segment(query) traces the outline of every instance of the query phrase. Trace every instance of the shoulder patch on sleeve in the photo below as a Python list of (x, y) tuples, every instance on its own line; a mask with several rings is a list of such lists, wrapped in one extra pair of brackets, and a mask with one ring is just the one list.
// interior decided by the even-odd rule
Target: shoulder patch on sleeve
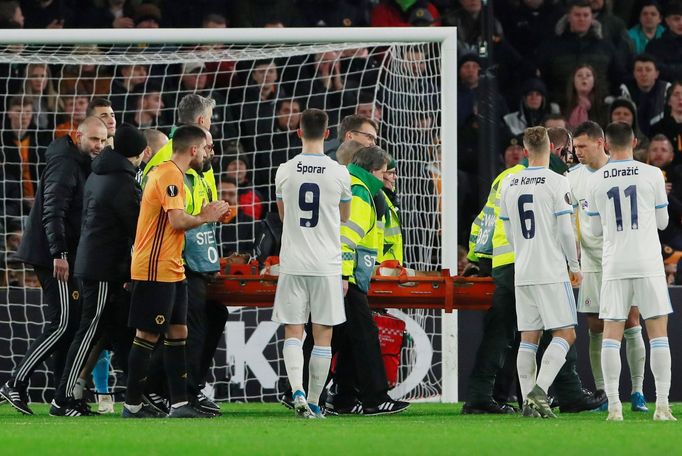
[(571, 200), (571, 198), (570, 193), (566, 193), (564, 196), (564, 199), (567, 204), (572, 205)]
[(171, 197), (174, 197), (178, 195), (179, 193), (178, 187), (176, 185), (172, 185), (172, 184), (168, 186), (166, 190), (167, 194)]

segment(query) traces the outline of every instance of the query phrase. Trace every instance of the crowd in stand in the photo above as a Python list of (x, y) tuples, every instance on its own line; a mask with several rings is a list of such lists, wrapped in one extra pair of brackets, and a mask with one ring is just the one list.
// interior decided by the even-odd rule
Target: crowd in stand
[[(216, 144), (216, 166), (221, 172), (220, 191), (224, 198), (240, 207), (235, 221), (250, 228), (223, 230), (223, 255), (253, 248), (253, 223), (271, 211), (273, 173), (278, 165), (300, 151), (300, 141), (295, 133), (302, 110), (313, 107), (326, 109), (333, 127), (346, 115), (360, 113), (380, 122), (379, 142), (387, 138), (382, 123), (394, 115), (374, 96), (382, 62), (379, 51), (364, 49), (324, 52), (297, 59), (195, 63), (180, 65), (97, 65), (0, 64), (0, 85), (4, 114), (0, 147), (2, 153), (3, 251), (10, 253), (21, 234), (21, 217), (28, 213), (42, 165), (41, 156), (52, 139), (71, 133), (85, 116), (88, 103), (96, 96), (110, 99), (118, 121), (171, 134), (175, 106), (185, 94), (194, 92), (217, 100), (211, 130)], [(492, 69), (498, 78), (499, 94), (493, 99), (497, 109), (497, 135), (500, 140), (499, 169), (515, 165), (524, 155), (518, 136), (524, 128), (539, 125), (573, 127), (588, 119), (604, 125), (613, 120), (631, 122), (639, 141), (637, 157), (663, 169), (668, 183), (671, 223), (662, 236), (672, 282), (682, 247), (682, 126), (682, 1), (608, 0), (493, 0), (495, 14)], [(488, 192), (479, 176), (480, 80), (487, 63), (477, 57), (483, 30), (482, 0), (197, 0), (193, 2), (174, 0), (36, 0), (0, 1), (0, 28), (264, 27), (458, 26), (458, 88), (459, 240), (467, 240), (470, 224), (478, 210), (478, 194)], [(435, 146), (435, 117), (424, 117), (424, 142)], [(423, 93), (437, 93), (436, 82), (423, 78), (417, 65), (412, 73), (424, 88)], [(31, 285), (33, 277), (18, 277), (19, 271), (2, 280)], [(73, 51), (92, 54), (105, 50), (85, 45)], [(440, 184), (434, 177), (434, 192)]]

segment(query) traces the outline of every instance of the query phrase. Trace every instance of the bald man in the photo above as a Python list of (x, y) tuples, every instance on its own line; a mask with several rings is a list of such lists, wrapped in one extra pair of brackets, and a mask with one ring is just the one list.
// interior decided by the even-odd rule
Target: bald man
[(17, 255), (19, 260), (33, 267), (41, 284), (46, 305), (46, 324), (41, 335), (35, 339), (7, 383), (0, 388), (0, 396), (25, 416), (34, 414), (28, 405), (27, 384), (35, 368), (51, 355), (55, 354), (54, 367), (55, 378), (61, 378), (67, 351), (80, 317), (80, 293), (71, 274), (80, 235), (84, 184), (90, 172), (90, 161), (104, 149), (108, 134), (106, 124), (98, 117), (87, 117), (80, 123), (74, 139), (68, 135), (53, 141), (46, 151), (46, 166), (39, 183), (34, 205), (31, 210)]

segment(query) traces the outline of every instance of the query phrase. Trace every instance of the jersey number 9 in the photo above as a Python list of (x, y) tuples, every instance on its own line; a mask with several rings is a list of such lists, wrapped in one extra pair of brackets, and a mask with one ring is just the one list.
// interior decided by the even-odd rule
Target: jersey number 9
[(302, 211), (311, 213), (309, 218), (300, 217), (300, 226), (310, 228), (317, 226), (319, 219), (320, 189), (318, 185), (314, 183), (303, 183), (299, 190), (299, 207)]

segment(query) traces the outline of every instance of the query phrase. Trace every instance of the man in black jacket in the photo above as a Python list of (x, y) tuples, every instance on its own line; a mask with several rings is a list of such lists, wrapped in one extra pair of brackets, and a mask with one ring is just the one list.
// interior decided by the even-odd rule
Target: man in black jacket
[(74, 388), (92, 347), (102, 334), (104, 328), (112, 324), (112, 315), (124, 284), (130, 277), (130, 252), (135, 236), (141, 196), (141, 189), (135, 178), (147, 142), (144, 135), (132, 125), (123, 124), (117, 129), (114, 139), (115, 149), (107, 147), (92, 163), (92, 172), (85, 185), (82, 233), (78, 247), (74, 274), (79, 278), (83, 297), (80, 324), (68, 351), (64, 372), (58, 385), (50, 410), (51, 416), (77, 416), (94, 414), (83, 399), (74, 399)]
[(75, 144), (69, 136), (55, 140), (48, 148), (46, 155), (46, 166), (38, 186), (34, 205), (31, 210), (17, 257), (20, 261), (33, 266), (42, 287), (46, 304), (45, 314), (48, 321), (41, 335), (30, 345), (26, 354), (8, 382), (0, 388), (0, 396), (23, 414), (32, 415), (32, 410), (28, 407), (27, 384), (34, 369), (50, 355), (55, 352), (54, 375), (60, 379), (69, 343), (73, 336), (80, 314), (80, 293), (71, 274), (80, 235), (84, 184), (90, 172), (91, 157), (102, 151), (107, 138), (107, 127), (99, 118), (87, 117), (78, 127)]

